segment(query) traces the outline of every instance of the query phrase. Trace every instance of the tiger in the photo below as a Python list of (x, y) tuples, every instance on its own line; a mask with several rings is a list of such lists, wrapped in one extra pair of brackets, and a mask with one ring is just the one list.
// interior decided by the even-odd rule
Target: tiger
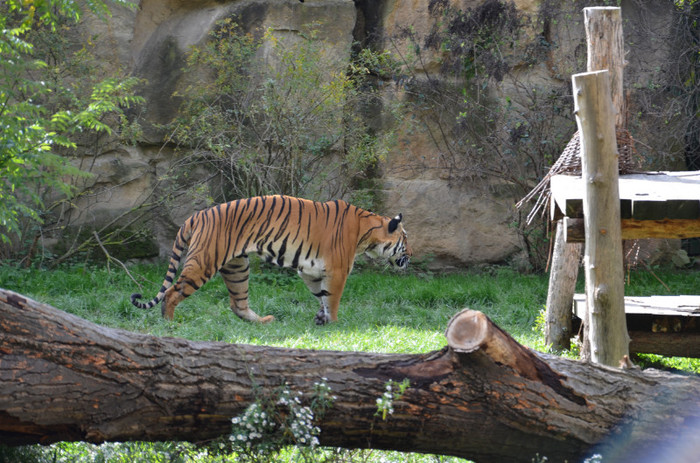
[[(157, 295), (148, 302), (140, 302), (141, 294), (131, 294), (131, 304), (142, 309), (149, 309), (162, 302), (161, 310), (163, 318), (173, 320), (176, 305), (200, 288), (218, 272), (222, 276), (229, 294), (231, 310), (241, 319), (265, 324), (274, 320), (272, 315), (260, 316), (249, 307), (249, 254), (254, 253), (276, 265), (295, 269), (310, 291), (319, 300), (320, 308), (314, 319), (317, 326), (338, 321), (338, 309), (347, 278), (353, 268), (355, 257), (363, 253), (372, 258), (386, 258), (392, 266), (405, 270), (412, 254), (402, 222), (402, 214), (388, 218), (354, 206), (340, 199), (323, 203), (284, 195), (269, 195), (237, 200), (217, 205), (195, 213), (186, 220), (177, 233), (165, 278)], [(188, 250), (178, 281), (173, 285), (184, 249)]]

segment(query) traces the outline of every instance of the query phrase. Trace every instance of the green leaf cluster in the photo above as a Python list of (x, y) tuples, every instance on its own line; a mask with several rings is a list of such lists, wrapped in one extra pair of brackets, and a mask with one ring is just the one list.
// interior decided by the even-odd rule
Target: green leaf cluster
[[(81, 50), (69, 59), (60, 34), (79, 21), (85, 10), (106, 19), (110, 13), (107, 4), (101, 0), (76, 1), (72, 0), (8, 0), (0, 6), (0, 240), (7, 243), (11, 236), (21, 233), (21, 223), (27, 219), (40, 221), (44, 207), (43, 196), (49, 191), (69, 197), (75, 191), (69, 179), (86, 174), (71, 165), (62, 153), (69, 153), (76, 148), (76, 135), (89, 131), (111, 134), (112, 130), (105, 117), (112, 113), (124, 114), (122, 110), (142, 101), (132, 93), (139, 80), (110, 77), (102, 81), (92, 82), (79, 74), (80, 69), (68, 69), (67, 63), (80, 63), (85, 50)], [(93, 84), (86, 100), (80, 94), (86, 84)], [(124, 0), (112, 0), (116, 5), (132, 5)], [(73, 70), (73, 83), (67, 78)]]

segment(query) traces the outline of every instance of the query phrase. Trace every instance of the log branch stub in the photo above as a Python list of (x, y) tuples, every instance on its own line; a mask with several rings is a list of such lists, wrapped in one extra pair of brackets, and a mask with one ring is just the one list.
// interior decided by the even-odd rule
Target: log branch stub
[(465, 354), (474, 354), (479, 352), (498, 364), (507, 366), (520, 376), (536, 381), (542, 381), (539, 371), (542, 367), (539, 358), (528, 349), (519, 344), (509, 335), (492, 322), (486, 315), (481, 312), (465, 309), (453, 317), (449, 322), (445, 333), (449, 346), (456, 355)]
[(585, 399), (575, 393), (565, 385), (566, 378), (555, 371), (540, 358), (535, 352), (520, 344), (494, 323), (482, 312), (466, 309), (456, 315), (449, 321), (445, 334), (450, 348), (457, 357), (468, 355), (476, 355), (480, 353), (495, 363), (509, 368), (520, 377), (545, 385), (561, 396), (582, 406), (586, 403)]

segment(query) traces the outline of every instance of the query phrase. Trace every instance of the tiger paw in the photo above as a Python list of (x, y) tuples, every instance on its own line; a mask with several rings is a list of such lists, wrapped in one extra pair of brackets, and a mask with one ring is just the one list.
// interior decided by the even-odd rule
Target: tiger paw
[(314, 320), (316, 325), (323, 325), (327, 324), (330, 320), (330, 317), (327, 311), (320, 309), (316, 315)]

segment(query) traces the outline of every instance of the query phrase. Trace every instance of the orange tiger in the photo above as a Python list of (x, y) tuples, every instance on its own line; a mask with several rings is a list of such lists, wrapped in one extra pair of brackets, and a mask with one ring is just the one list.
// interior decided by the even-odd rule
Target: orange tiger
[[(280, 266), (294, 268), (312, 293), (318, 298), (321, 307), (315, 318), (315, 323), (321, 325), (337, 320), (339, 303), (347, 278), (353, 267), (355, 256), (364, 253), (373, 258), (386, 257), (392, 265), (402, 268), (407, 266), (412, 253), (407, 241), (407, 234), (403, 227), (401, 214), (389, 219), (338, 200), (323, 203), (287, 196), (276, 195), (248, 198), (218, 205), (194, 214), (185, 221), (175, 239), (168, 270), (161, 288), (156, 297), (146, 303), (139, 302), (141, 294), (132, 294), (131, 301), (138, 308), (149, 309), (162, 301), (162, 316), (168, 319), (173, 319), (175, 307), (219, 272), (228, 288), (231, 310), (242, 319), (264, 323), (274, 320), (272, 315), (260, 317), (248, 306), (249, 272), (249, 253), (256, 253), (267, 260)], [(188, 251), (179, 279), (173, 284), (182, 254), (186, 247)]]

